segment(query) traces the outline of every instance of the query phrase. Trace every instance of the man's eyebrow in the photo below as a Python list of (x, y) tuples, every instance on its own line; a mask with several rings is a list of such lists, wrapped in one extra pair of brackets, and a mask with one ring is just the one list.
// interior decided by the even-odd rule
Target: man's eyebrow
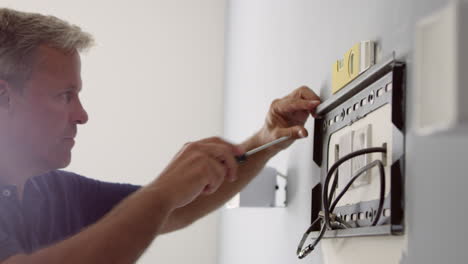
[(82, 87), (80, 85), (80, 87), (73, 85), (71, 85), (64, 89), (66, 91), (73, 91), (77, 90), (75, 91), (80, 92), (82, 91)]

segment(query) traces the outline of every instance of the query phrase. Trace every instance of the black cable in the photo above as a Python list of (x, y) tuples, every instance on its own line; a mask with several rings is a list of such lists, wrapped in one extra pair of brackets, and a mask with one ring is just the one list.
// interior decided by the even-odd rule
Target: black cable
[[(331, 177), (338, 167), (345, 162), (357, 156), (370, 153), (381, 152), (386, 153), (386, 148), (375, 147), (377, 148), (369, 148), (356, 151), (349, 154), (343, 157), (333, 164), (327, 174), (324, 185), (322, 196), (324, 211), (324, 217), (320, 216), (315, 219), (304, 234), (298, 246), (296, 253), (299, 259), (306, 257), (315, 247), (323, 237), (328, 227), (331, 229), (330, 216), (339, 201), (348, 190), (355, 180), (368, 170), (375, 166), (379, 166), (380, 172), (380, 198), (378, 211), (377, 215), (372, 224), (372, 225), (376, 225), (378, 222), (382, 213), (385, 195), (385, 170), (382, 161), (378, 160), (374, 161), (357, 171), (342, 191), (338, 195), (337, 197), (333, 202), (331, 207), (328, 202), (331, 201), (335, 191), (337, 183), (337, 174), (332, 184), (332, 192), (328, 195), (328, 187)], [(318, 221), (324, 219), (319, 235), (313, 242), (303, 249), (302, 248), (307, 238), (313, 231), (314, 226)], [(348, 228), (350, 226), (338, 218), (336, 218), (339, 223)]]
[(337, 197), (332, 203), (329, 210), (330, 212), (334, 211), (335, 208), (337, 204), (342, 197), (351, 186), (357, 178), (367, 171), (368, 170), (376, 166), (383, 167), (383, 163), (379, 160), (376, 160), (363, 167), (354, 174), (351, 179), (343, 189), (337, 196)]
[(296, 253), (296, 254), (300, 260), (307, 256), (310, 252), (314, 250), (314, 249), (323, 237), (325, 233), (326, 227), (323, 223), (319, 234), (319, 235), (314, 241), (314, 242), (310, 244), (306, 247), (302, 248), (310, 233), (314, 232), (313, 228), (314, 226), (317, 222), (318, 221), (322, 219), (321, 217), (317, 217), (309, 227), (307, 230), (304, 234), (298, 246)]
[(335, 217), (335, 222), (339, 222), (337, 223), (345, 228), (343, 229), (352, 228), (351, 226), (339, 217)]
[(338, 173), (339, 171), (337, 170), (334, 176), (334, 178), (331, 189), (332, 190), (329, 195), (328, 198), (329, 201), (331, 201), (335, 193), (335, 189), (336, 191), (338, 181), (339, 173)]
[(346, 155), (338, 160), (338, 161), (334, 163), (328, 172), (324, 183), (322, 196), (322, 200), (324, 209), (324, 213), (325, 225), (330, 228), (331, 228), (330, 221), (330, 209), (329, 211), (330, 206), (328, 198), (328, 190), (329, 184), (331, 177), (335, 171), (340, 165), (349, 160), (353, 158), (361, 155), (370, 153), (379, 152), (385, 153), (387, 148), (383, 147), (374, 147), (376, 148), (371, 148), (363, 149), (356, 151)]
[(339, 201), (349, 189), (355, 180), (368, 170), (378, 165), (380, 172), (380, 194), (379, 205), (376, 216), (372, 224), (374, 227), (379, 222), (380, 216), (382, 212), (385, 199), (385, 172), (383, 163), (379, 160), (375, 160), (362, 168), (355, 173), (352, 178), (338, 195), (336, 199), (333, 202), (329, 210), (332, 214), (334, 210)]

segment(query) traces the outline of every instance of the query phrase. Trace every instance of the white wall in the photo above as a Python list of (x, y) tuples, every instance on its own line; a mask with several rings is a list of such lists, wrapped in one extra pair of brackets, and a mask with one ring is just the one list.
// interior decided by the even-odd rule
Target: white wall
[[(152, 1), (138, 0), (131, 1), (101, 0), (64, 1), (58, 0), (37, 1), (31, 0), (1, 0), (0, 5), (20, 10), (54, 15), (78, 25), (95, 36), (98, 45), (82, 57), (83, 63), (82, 77), (84, 85), (81, 97), (90, 117), (89, 124), (79, 128), (79, 133), (73, 155), (73, 163), (66, 169), (97, 179), (116, 182), (128, 182), (136, 184), (145, 184), (155, 178), (184, 143), (205, 137), (222, 134), (224, 23), (224, 1), (214, 0), (156, 0)], [(216, 247), (217, 214), (213, 214), (184, 230), (159, 238), (138, 263), (216, 263)]]
[[(468, 216), (466, 187), (468, 183), (467, 171), (468, 139), (467, 135), (430, 137), (417, 137), (409, 131), (406, 138), (406, 235), (401, 237), (372, 237), (323, 240), (320, 246), (307, 259), (298, 260), (295, 254), (299, 240), (310, 223), (311, 189), (319, 180), (319, 171), (312, 158), (313, 120), (306, 124), (311, 136), (307, 139), (296, 142), (289, 150), (270, 162), (273, 167), (286, 168), (288, 179), (288, 207), (283, 209), (223, 209), (221, 216), (219, 264), (252, 264), (317, 263), (333, 264), (356, 263), (466, 263), (468, 237), (463, 228), (465, 220)], [(232, 0), (227, 2), (226, 47), (225, 136), (229, 139), (240, 140), (259, 128), (271, 101), (287, 94), (297, 87), (304, 84), (309, 86), (325, 100), (331, 95), (330, 80), (332, 62), (341, 56), (356, 42), (370, 39), (378, 42), (377, 62), (395, 50), (397, 57), (407, 61), (408, 76), (407, 81), (408, 127), (411, 128), (413, 105), (412, 81), (414, 24), (420, 18), (432, 12), (444, 4), (445, 0), (397, 0), (391, 1), (359, 0), (353, 1), (285, 0)], [(444, 96), (443, 87), (440, 96)]]

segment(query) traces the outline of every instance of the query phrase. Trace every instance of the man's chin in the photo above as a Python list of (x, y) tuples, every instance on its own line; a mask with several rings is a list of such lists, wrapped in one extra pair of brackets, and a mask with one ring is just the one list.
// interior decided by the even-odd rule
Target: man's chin
[(53, 170), (60, 169), (67, 167), (71, 162), (71, 153), (69, 152), (65, 152), (67, 153), (61, 153), (61, 155), (58, 155), (52, 159), (49, 159), (48, 165), (49, 169), (49, 170)]
[(64, 159), (61, 162), (60, 166), (57, 168), (59, 169), (67, 167), (71, 162), (71, 154), (69, 155)]

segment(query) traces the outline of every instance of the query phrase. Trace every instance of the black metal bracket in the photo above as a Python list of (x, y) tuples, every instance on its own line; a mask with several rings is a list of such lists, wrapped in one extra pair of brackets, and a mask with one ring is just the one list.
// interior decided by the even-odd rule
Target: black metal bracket
[[(390, 191), (385, 200), (384, 207), (384, 214), (380, 216), (379, 223), (375, 226), (371, 226), (378, 206), (378, 199), (355, 204), (337, 207), (335, 211), (351, 228), (326, 231), (324, 238), (337, 237), (384, 235), (401, 235), (404, 231), (404, 194), (405, 128), (405, 64), (395, 60), (393, 56), (373, 66), (323, 103), (317, 109), (317, 115), (321, 118), (315, 119), (314, 138), (314, 147), (313, 160), (321, 169), (321, 182), (312, 189), (311, 216), (311, 224), (323, 209), (321, 198), (322, 188), (327, 173), (328, 151), (331, 135), (335, 132), (351, 124), (387, 104), (391, 104), (392, 108), (391, 117), (393, 130), (392, 135), (392, 148), (390, 184)], [(312, 228), (316, 231), (311, 233), (311, 237), (317, 237), (321, 228), (319, 222)]]

